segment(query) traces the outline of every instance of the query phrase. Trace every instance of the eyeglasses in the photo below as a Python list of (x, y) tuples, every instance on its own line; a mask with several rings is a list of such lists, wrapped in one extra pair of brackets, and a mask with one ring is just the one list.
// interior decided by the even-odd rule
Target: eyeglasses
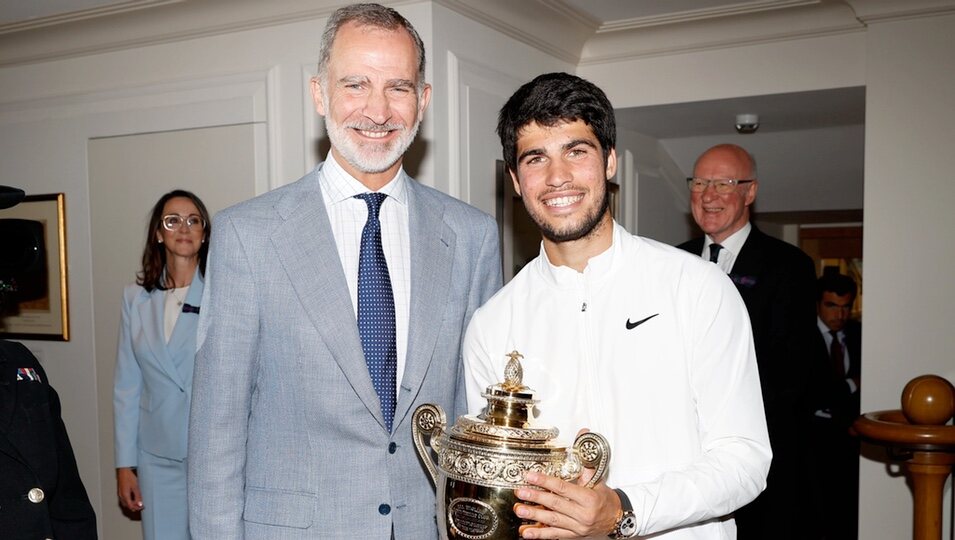
[(691, 192), (702, 193), (712, 184), (717, 194), (727, 194), (733, 192), (738, 185), (754, 182), (756, 179), (708, 179), (702, 178), (691, 177), (687, 178), (687, 186)]
[(197, 215), (182, 216), (177, 214), (169, 214), (162, 217), (162, 224), (165, 229), (169, 231), (175, 231), (181, 229), (184, 225), (187, 230), (191, 230), (196, 226), (199, 230), (203, 230), (205, 226), (205, 222), (201, 216)]

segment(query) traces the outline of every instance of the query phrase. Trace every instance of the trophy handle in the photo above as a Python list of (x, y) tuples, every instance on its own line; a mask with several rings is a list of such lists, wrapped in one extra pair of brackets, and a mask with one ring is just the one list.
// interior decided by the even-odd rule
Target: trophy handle
[(416, 409), (412, 417), (412, 432), (414, 444), (419, 457), (423, 462), (434, 484), (437, 488), (438, 478), (438, 469), (424, 441), (424, 437), (428, 436), (430, 445), (439, 452), (438, 438), (441, 434), (446, 423), (446, 415), (440, 406), (435, 404), (423, 404)]
[(610, 459), (611, 451), (609, 443), (602, 435), (592, 432), (587, 432), (578, 436), (575, 441), (573, 446), (581, 461), (585, 467), (596, 469), (595, 474), (585, 487), (592, 488), (605, 477), (607, 469)]

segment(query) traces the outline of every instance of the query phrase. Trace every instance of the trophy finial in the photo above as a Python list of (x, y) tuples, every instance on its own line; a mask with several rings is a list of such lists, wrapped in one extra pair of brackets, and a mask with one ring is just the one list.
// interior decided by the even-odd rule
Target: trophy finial
[(518, 351), (515, 350), (505, 355), (510, 357), (505, 367), (503, 388), (508, 391), (516, 391), (522, 389), (523, 370), (520, 361), (523, 357)]

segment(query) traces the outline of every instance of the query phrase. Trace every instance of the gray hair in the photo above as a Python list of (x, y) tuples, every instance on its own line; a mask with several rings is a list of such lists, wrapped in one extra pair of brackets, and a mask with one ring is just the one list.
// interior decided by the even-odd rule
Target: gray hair
[(409, 33), (413, 41), (417, 54), (418, 71), (417, 84), (419, 91), (424, 85), (426, 59), (424, 45), (419, 35), (409, 21), (393, 9), (374, 3), (362, 3), (349, 5), (338, 9), (330, 16), (322, 36), (318, 65), (318, 76), (323, 83), (327, 84), (327, 71), (331, 50), (340, 27), (352, 22), (360, 26), (375, 27), (391, 31), (403, 29)]

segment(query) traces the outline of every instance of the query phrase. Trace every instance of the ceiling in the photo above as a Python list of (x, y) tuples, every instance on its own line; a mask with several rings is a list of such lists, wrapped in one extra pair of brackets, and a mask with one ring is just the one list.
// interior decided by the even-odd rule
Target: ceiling
[[(744, 145), (757, 156), (764, 185), (770, 180), (782, 189), (763, 188), (760, 193), (760, 210), (771, 211), (862, 208), (865, 95), (864, 88), (836, 89), (618, 109), (618, 125), (622, 128), (658, 139), (683, 173), (691, 174), (694, 157), (712, 143), (727, 141)], [(677, 27), (682, 22), (717, 24), (717, 20), (728, 20), (736, 15), (838, 3), (833, 0), (536, 0), (542, 5), (565, 10), (584, 22), (594, 35), (611, 33), (622, 28)], [(200, 6), (199, 0), (48, 0), (41, 1), (0, 0), (0, 34), (40, 28), (47, 30), (73, 22), (155, 8)], [(756, 113), (760, 118), (759, 130), (755, 135), (739, 136), (734, 131), (735, 114)], [(827, 194), (824, 203), (811, 203), (812, 208), (792, 206), (802, 199), (800, 189)], [(482, 4), (466, 2), (468, 8)], [(461, 4), (460, 0), (452, 0), (448, 4)]]

